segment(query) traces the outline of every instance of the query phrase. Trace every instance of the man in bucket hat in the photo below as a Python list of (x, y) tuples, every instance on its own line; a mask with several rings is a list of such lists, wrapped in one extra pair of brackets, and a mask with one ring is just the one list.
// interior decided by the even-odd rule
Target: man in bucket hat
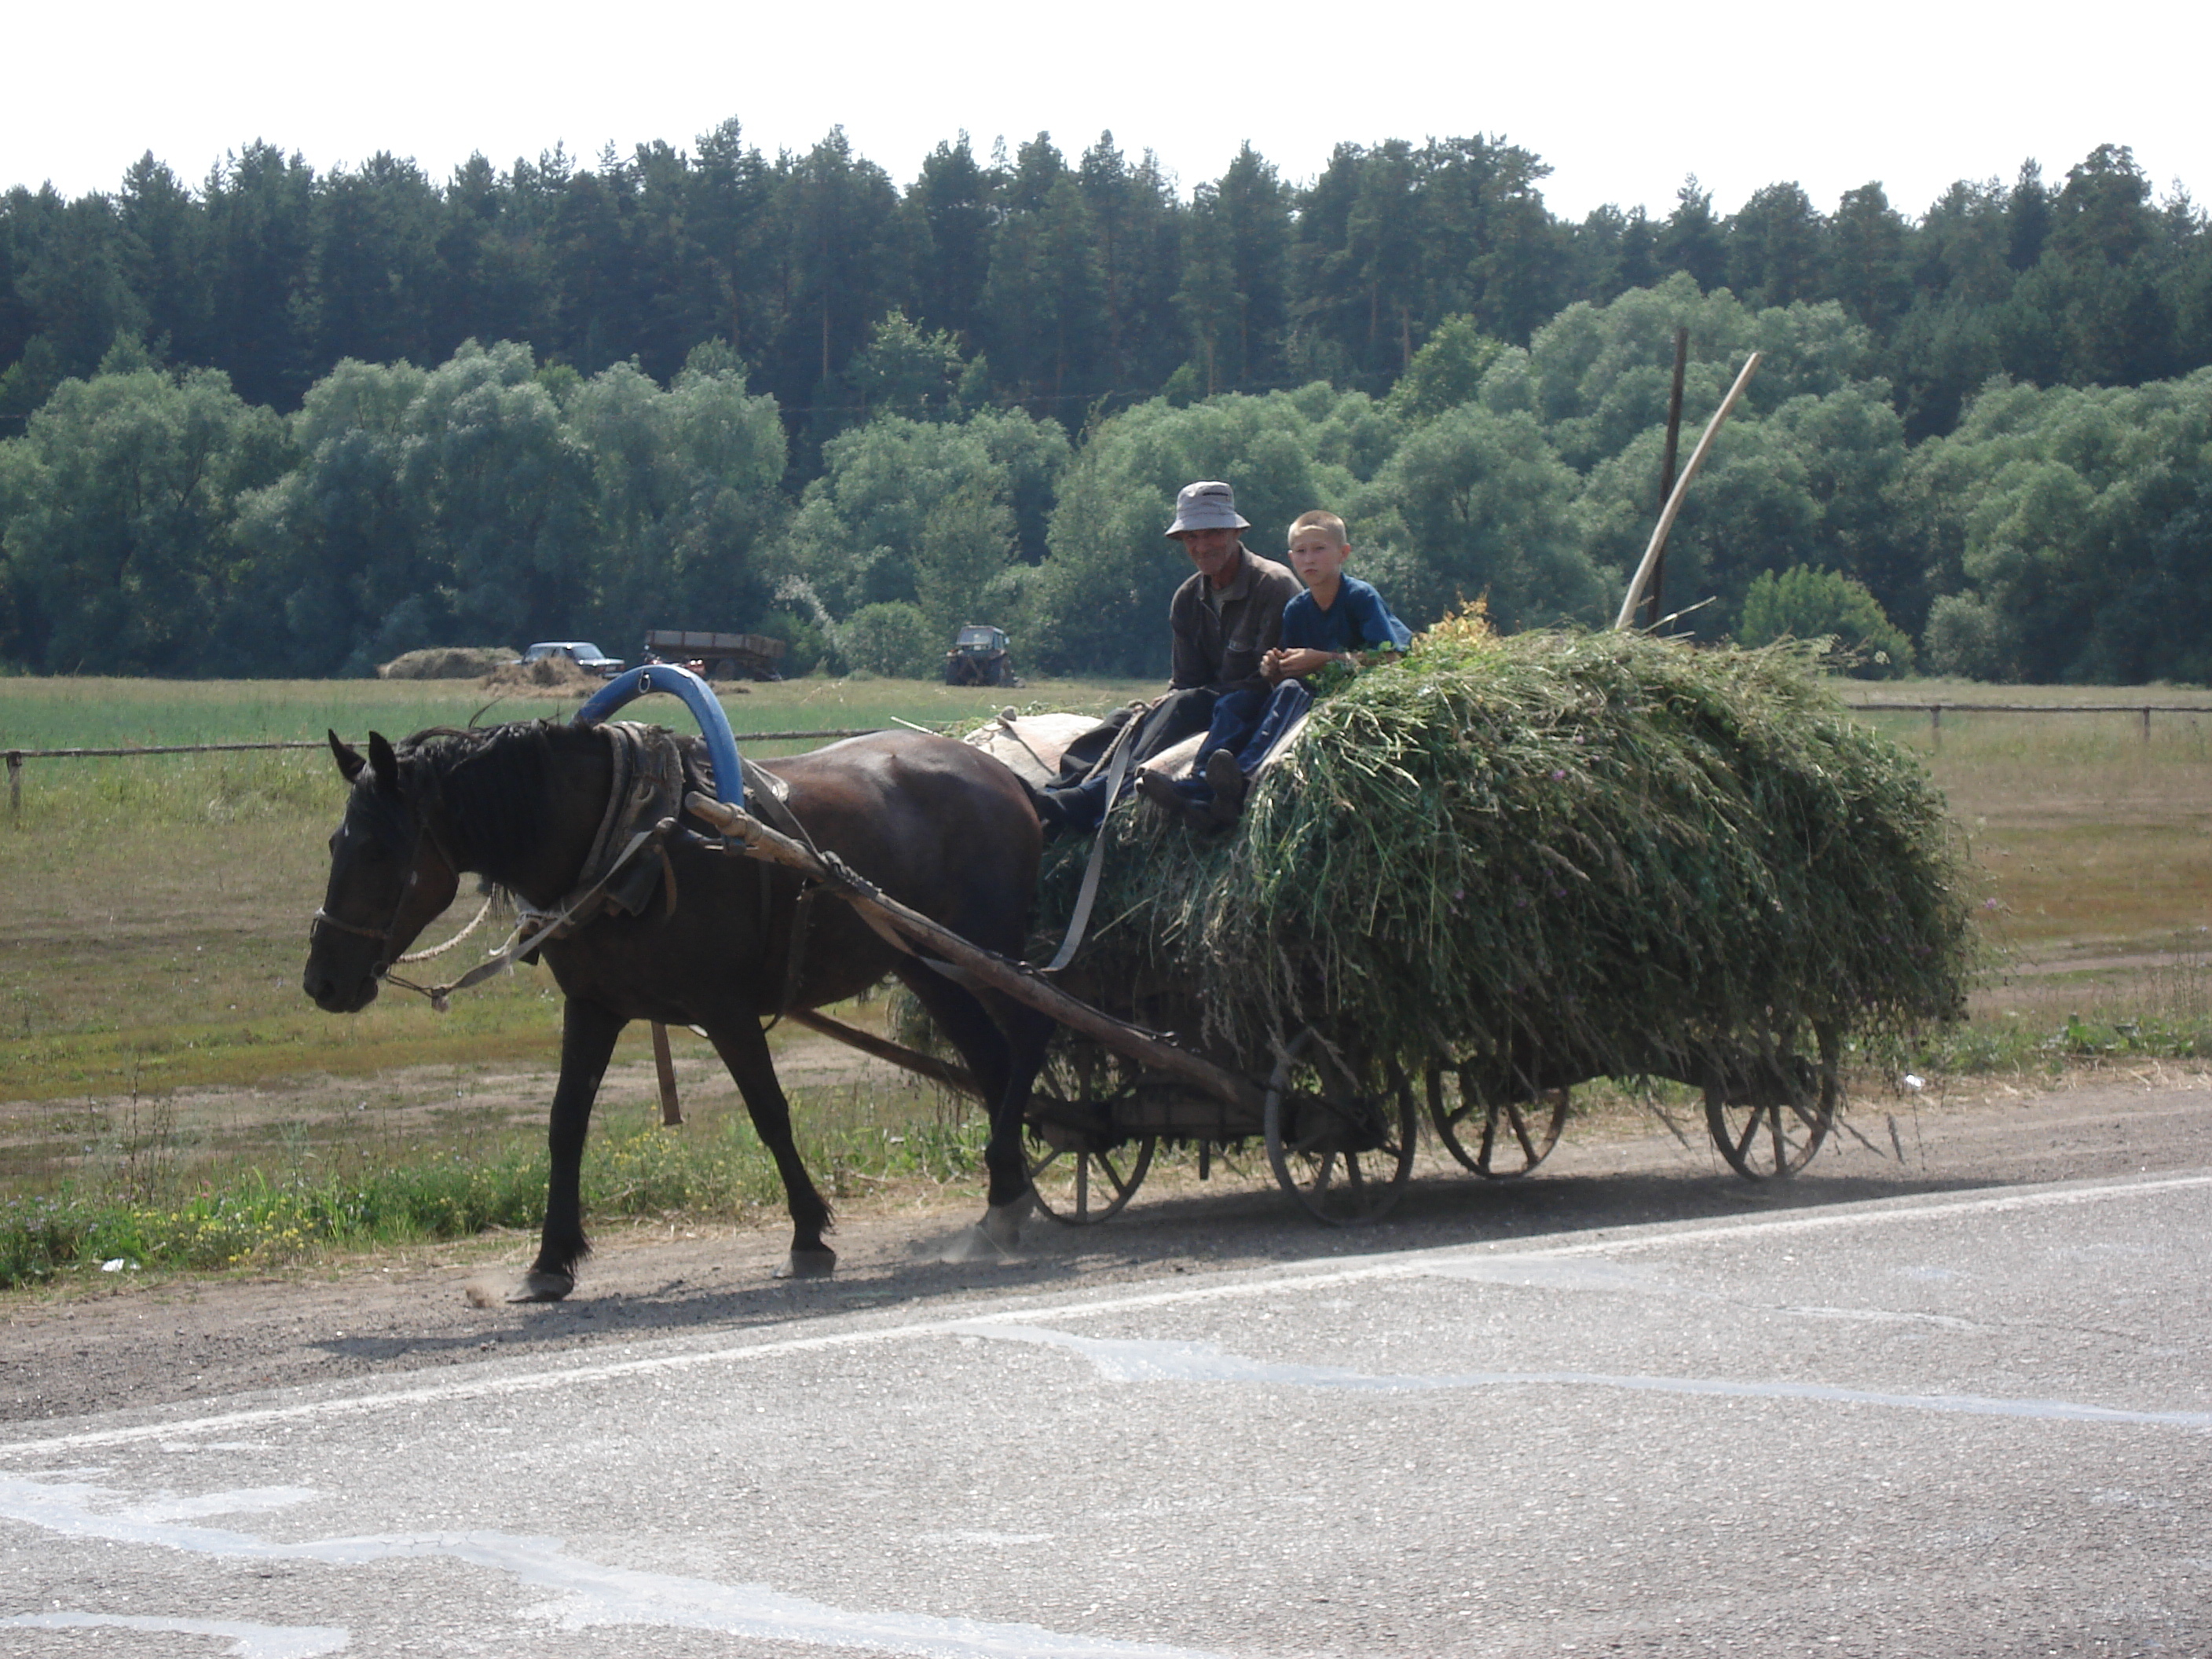
[[(1296, 576), (1281, 564), (1258, 557), (1244, 548), (1239, 533), (1251, 526), (1237, 512), (1232, 488), (1224, 481), (1198, 481), (1182, 489), (1166, 536), (1181, 542), (1194, 568), (1171, 600), (1172, 658), (1170, 692), (1139, 717), (1123, 784), (1126, 790), (1142, 762), (1210, 726), (1217, 719), (1248, 722), (1271, 689), (1261, 671), (1261, 659), (1279, 643), (1283, 609), (1302, 590)], [(1090, 829), (1107, 810), (1108, 769), (1103, 757), (1079, 781), (1036, 792), (1038, 811), (1048, 830)], [(1078, 764), (1088, 758), (1078, 746), (1069, 755)]]
[(1178, 495), (1176, 517), (1164, 533), (1182, 543), (1195, 569), (1170, 602), (1170, 623), (1173, 635), (1172, 690), (1211, 690), (1218, 696), (1248, 690), (1263, 697), (1269, 685), (1261, 672), (1261, 661), (1279, 641), (1283, 609), (1302, 589), (1293, 573), (1279, 563), (1255, 556), (1243, 546), (1240, 532), (1250, 524), (1237, 512), (1231, 487), (1224, 482), (1204, 481), (1188, 485)]

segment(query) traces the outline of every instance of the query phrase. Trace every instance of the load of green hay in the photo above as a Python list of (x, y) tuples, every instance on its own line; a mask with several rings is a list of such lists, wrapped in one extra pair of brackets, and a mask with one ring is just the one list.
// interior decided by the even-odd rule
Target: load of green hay
[[(1401, 664), (1370, 672), (1316, 704), (1304, 735), (1258, 782), (1237, 829), (1206, 836), (1145, 809), (1112, 816), (1100, 898), (1068, 988), (1207, 1046), (1263, 1076), (1282, 1037), (1311, 1024), (1348, 1054), (1414, 1069), (1445, 1055), (1551, 1082), (1597, 1075), (1707, 1076), (1716, 1056), (1756, 1054), (1778, 1042), (1807, 1053), (1814, 1030), (1887, 1034), (1957, 1016), (1977, 954), (1964, 859), (1937, 793), (1915, 759), (1846, 715), (1795, 649), (1696, 650), (1640, 635), (1554, 632), (1497, 637), (1472, 617), (1433, 629)], [(1052, 948), (1072, 911), (1087, 842), (1048, 849), (1037, 933)]]

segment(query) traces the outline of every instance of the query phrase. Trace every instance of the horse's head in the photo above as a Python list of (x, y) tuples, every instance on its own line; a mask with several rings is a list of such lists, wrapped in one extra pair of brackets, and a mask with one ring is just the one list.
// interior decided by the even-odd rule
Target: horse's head
[(453, 899), (459, 875), (425, 826), (425, 803), (410, 798), (398, 757), (382, 735), (371, 732), (366, 758), (332, 733), (328, 738), (339, 769), (353, 787), (343, 817), (330, 841), (331, 864), (325, 896), (313, 925), (303, 988), (318, 1006), (331, 1012), (356, 1012), (374, 1000), (385, 970)]

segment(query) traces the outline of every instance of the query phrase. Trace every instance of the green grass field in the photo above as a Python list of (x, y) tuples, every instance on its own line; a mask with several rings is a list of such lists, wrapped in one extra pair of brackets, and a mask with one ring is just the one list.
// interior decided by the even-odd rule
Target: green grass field
[[(20, 806), (0, 823), (0, 1285), (115, 1256), (192, 1267), (266, 1262), (331, 1245), (529, 1224), (543, 1184), (538, 1083), (557, 1054), (558, 997), (544, 970), (522, 969), (459, 1000), (447, 1016), (393, 994), (351, 1018), (320, 1014), (298, 981), (343, 789), (326, 754), (305, 751), (24, 763)], [(1929, 762), (1987, 882), (1990, 925), (2017, 967), (1976, 996), (1972, 1023), (1916, 1065), (2043, 1067), (2136, 1049), (2197, 1054), (2212, 1029), (2212, 694), (1917, 684), (1846, 689), (1855, 700), (2201, 703), (2204, 714), (2121, 715), (1946, 714), (1937, 744), (1924, 710), (1867, 716)], [(0, 750), (315, 739), (329, 726), (347, 736), (573, 712), (576, 699), (508, 697), (491, 708), (473, 683), (203, 683), (0, 678)], [(696, 1126), (674, 1138), (651, 1128), (641, 1032), (617, 1055), (631, 1094), (604, 1115), (592, 1202), (601, 1217), (678, 1210), (725, 1213), (776, 1200), (772, 1173), (702, 1044), (679, 1052)], [(965, 1178), (976, 1150), (975, 1126), (925, 1090), (832, 1078), (793, 1088), (808, 1157), (853, 1202), (888, 1184)], [(1128, 683), (1037, 684), (1010, 694), (898, 682), (816, 680), (756, 688), (725, 700), (738, 732), (966, 722), (1005, 704), (1102, 710), (1154, 689)], [(467, 897), (428, 938), (441, 939), (474, 908)], [(752, 744), (763, 755), (811, 744)]]
[[(394, 994), (355, 1019), (332, 1019), (307, 1005), (297, 985), (307, 927), (327, 871), (325, 842), (342, 808), (345, 791), (326, 752), (309, 750), (25, 761), (20, 806), (0, 822), (0, 1098), (26, 1099), (198, 1084), (249, 1085), (307, 1073), (362, 1073), (428, 1060), (543, 1057), (551, 1040), (554, 994), (543, 971), (524, 970), (487, 987), (434, 1022)], [(578, 699), (509, 698), (491, 708), (472, 683), (174, 683), (0, 678), (0, 750), (319, 739), (328, 727), (358, 743), (371, 728), (398, 736), (429, 726), (572, 714)], [(1005, 704), (1105, 709), (1144, 689), (1110, 682), (988, 692), (908, 683), (815, 680), (762, 686), (723, 699), (738, 733), (975, 722)], [(689, 724), (673, 700), (654, 699), (638, 712)], [(762, 757), (817, 745), (788, 741), (746, 745)], [(465, 893), (453, 926), (474, 913), (475, 899)]]
[[(470, 681), (156, 681), (117, 678), (0, 678), (0, 750), (320, 739), (327, 728), (357, 741), (373, 726), (395, 737), (435, 725), (483, 724), (572, 714), (582, 700), (577, 696), (495, 694)], [(735, 732), (878, 727), (905, 721), (933, 726), (984, 716), (1004, 705), (1100, 709), (1158, 690), (1146, 683), (1033, 681), (1022, 689), (991, 690), (878, 679), (817, 678), (719, 690)], [(643, 718), (661, 708), (677, 724), (689, 720), (674, 701), (659, 697), (636, 706)], [(33, 765), (97, 768), (109, 762), (51, 762)], [(141, 769), (157, 762), (122, 763)]]

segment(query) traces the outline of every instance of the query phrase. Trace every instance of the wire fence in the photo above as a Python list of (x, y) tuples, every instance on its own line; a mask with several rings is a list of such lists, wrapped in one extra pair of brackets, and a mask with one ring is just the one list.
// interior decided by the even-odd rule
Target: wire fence
[(2140, 716), (2142, 740), (2148, 744), (2154, 713), (2212, 715), (2212, 703), (2094, 703), (2045, 704), (1887, 701), (1877, 702), (1848, 702), (1843, 706), (1856, 713), (1924, 713), (1929, 720), (1932, 743), (1940, 748), (1945, 712), (2013, 714), (2118, 714)]
[[(37, 760), (100, 759), (210, 753), (262, 752), (325, 749), (327, 740), (310, 739), (116, 747), (73, 747), (43, 749), (8, 748), (4, 752), (11, 817), (21, 817), (22, 774), (26, 763)], [(831, 740), (865, 735), (882, 728), (870, 727), (741, 732), (734, 734), (739, 743)]]

